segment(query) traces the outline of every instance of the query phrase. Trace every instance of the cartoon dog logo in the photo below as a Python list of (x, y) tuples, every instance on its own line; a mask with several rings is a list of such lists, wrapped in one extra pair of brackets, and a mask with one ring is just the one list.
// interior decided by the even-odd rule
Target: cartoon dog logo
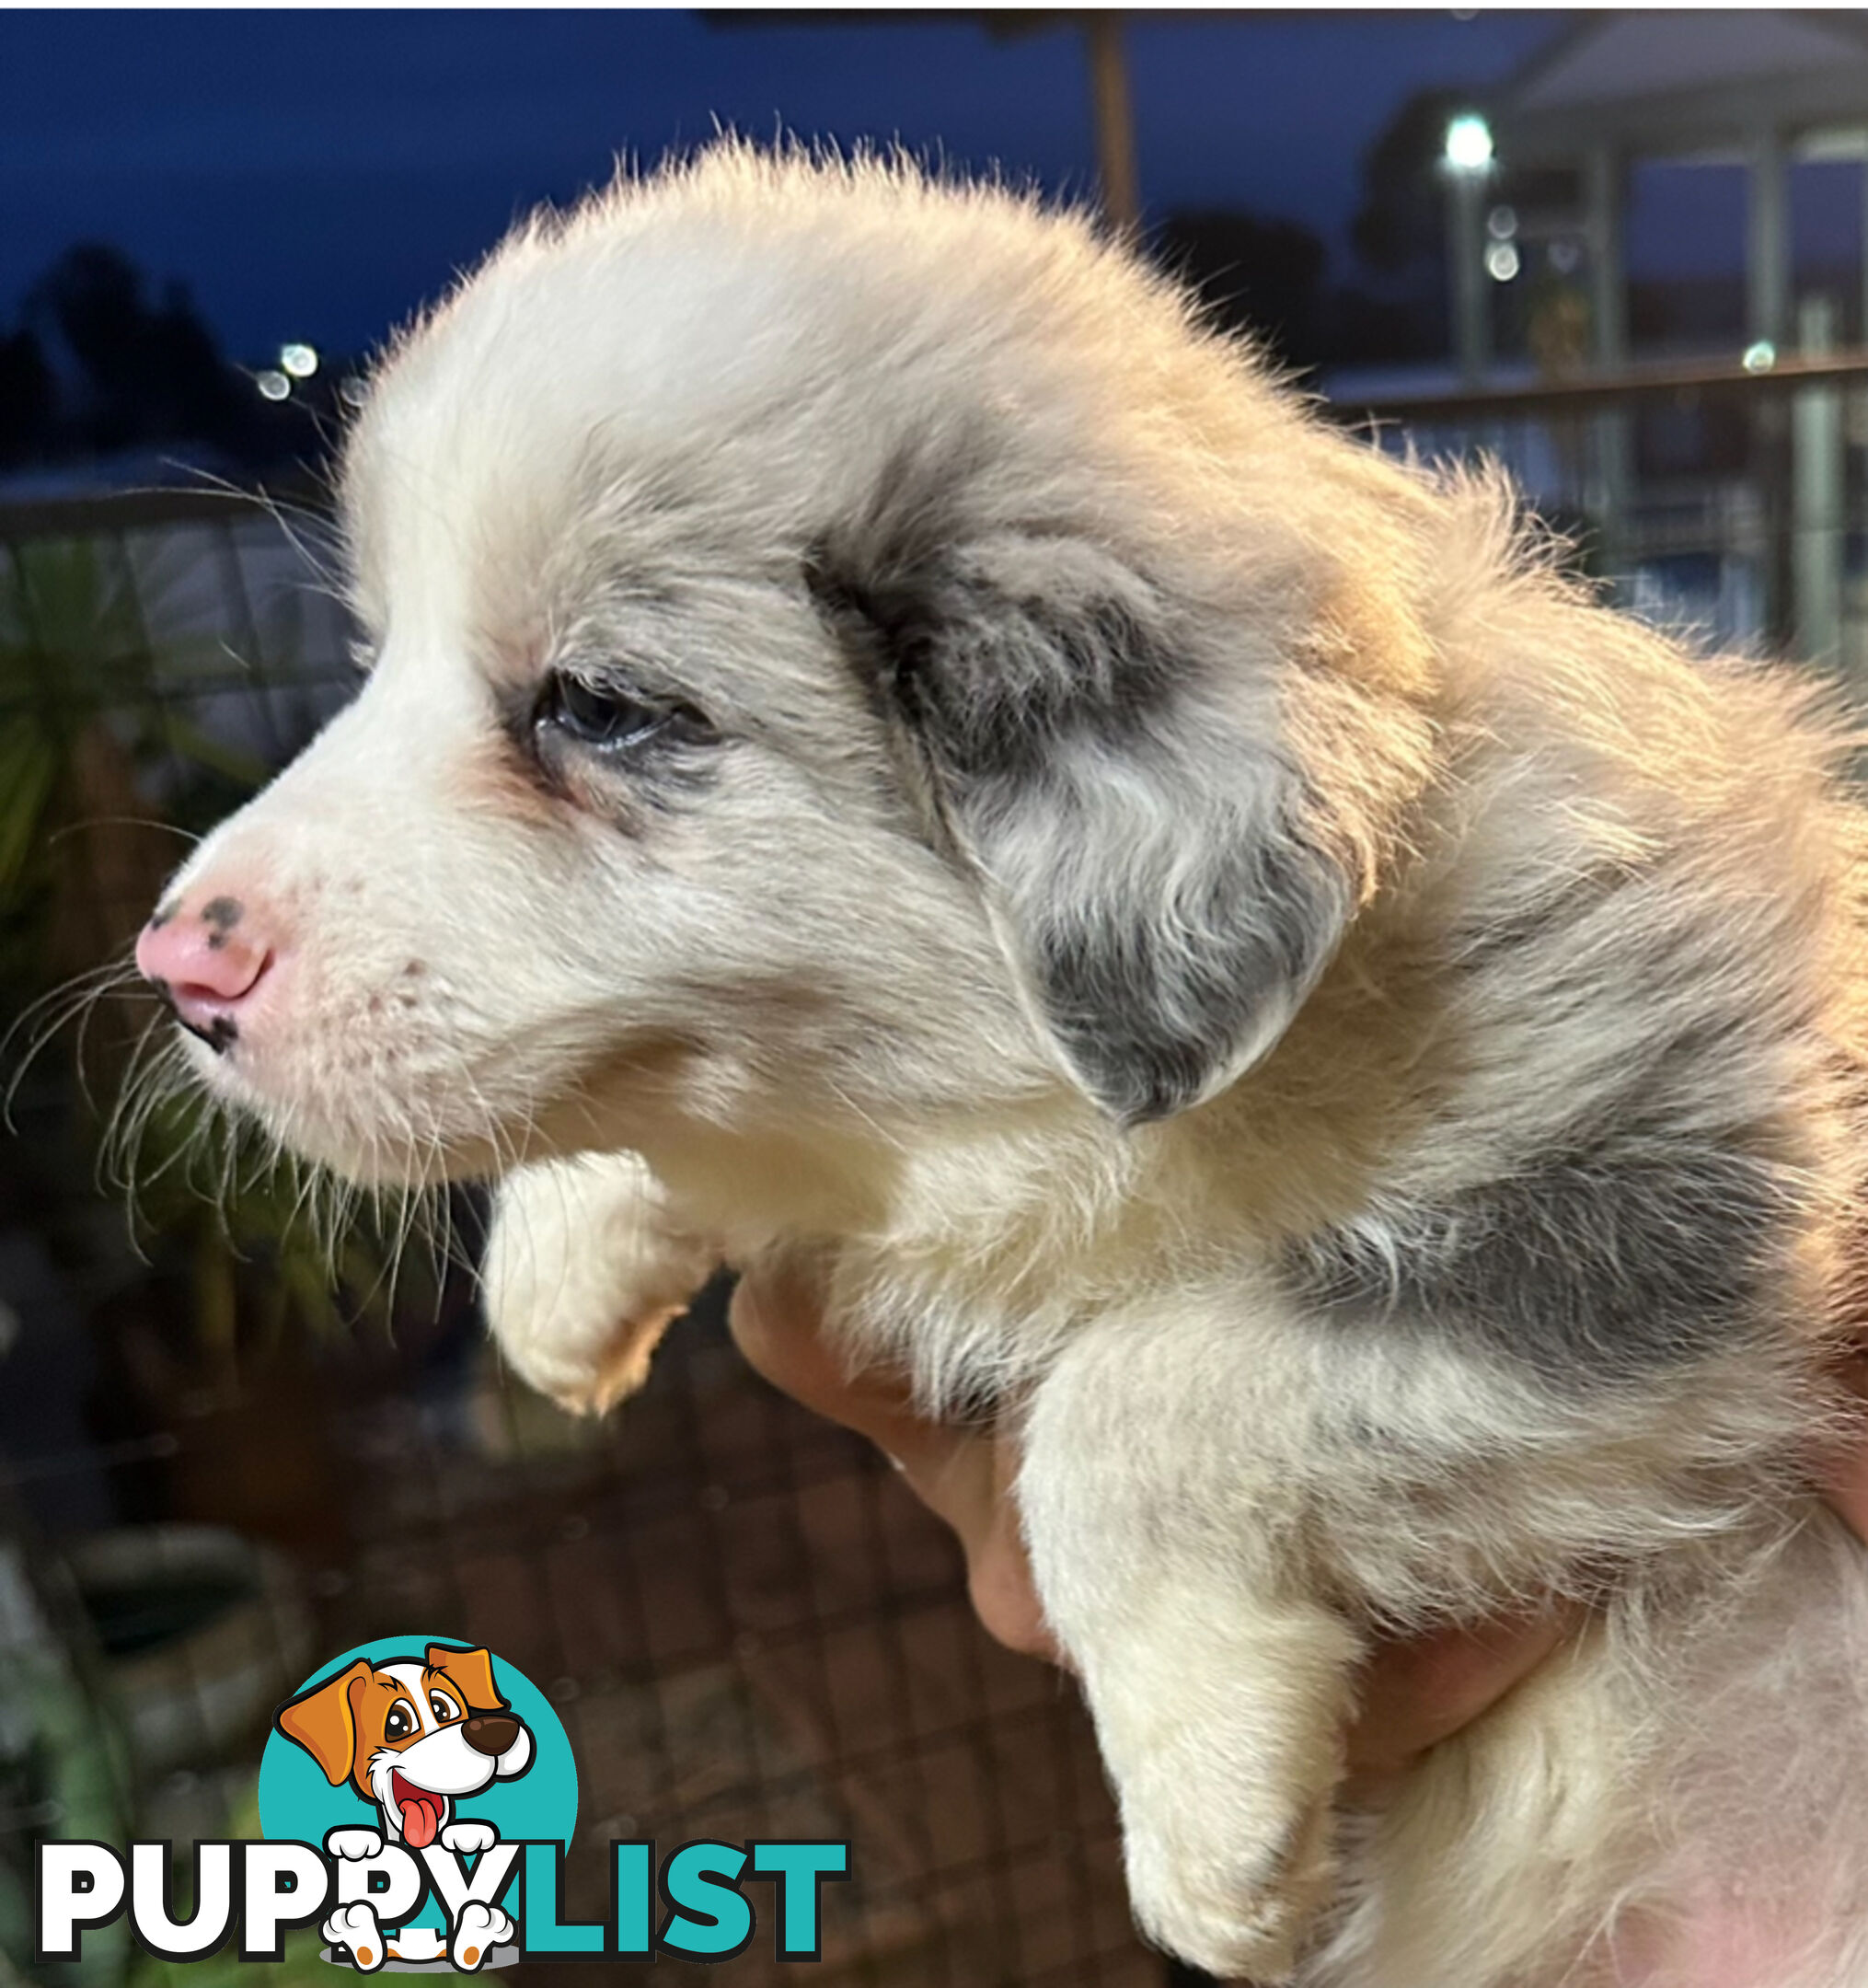
[[(340, 1858), (378, 1857), (388, 1842), (420, 1852), (433, 1844), (466, 1856), (484, 1852), (500, 1839), (491, 1822), (459, 1818), (456, 1804), (527, 1771), (535, 1753), (532, 1734), (496, 1689), (490, 1651), (429, 1644), (423, 1659), (360, 1659), (341, 1672), (281, 1707), (275, 1718), (279, 1731), (311, 1755), (333, 1788), (347, 1783), (378, 1809), (380, 1829), (341, 1828), (329, 1832), (325, 1847)], [(425, 1961), (442, 1959), (442, 1942), (425, 1928), (400, 1940), (383, 1934), (372, 1906), (363, 1901), (334, 1912), (320, 1929), (329, 1943), (347, 1948), (358, 1966), (370, 1971), (383, 1960)], [(513, 1937), (513, 1921), (496, 1907), (468, 1905), (454, 1931), (454, 1964), (473, 1967), (495, 1946)]]

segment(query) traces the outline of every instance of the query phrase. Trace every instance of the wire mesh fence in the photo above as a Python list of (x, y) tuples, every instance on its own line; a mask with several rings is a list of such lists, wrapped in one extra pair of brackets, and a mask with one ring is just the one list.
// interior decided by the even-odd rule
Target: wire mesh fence
[[(602, 1918), (612, 1838), (848, 1838), (856, 1880), (826, 1895), (822, 1978), (916, 1988), (1159, 1983), (1164, 1970), (1130, 1929), (1110, 1803), (1075, 1691), (1050, 1670), (995, 1647), (973, 1620), (957, 1549), (870, 1449), (766, 1388), (732, 1350), (718, 1288), (663, 1347), (646, 1393), (605, 1425), (573, 1422), (509, 1381), (480, 1328), (467, 1265), (388, 1278), (366, 1250), (330, 1267), (291, 1231), (292, 1197), (250, 1181), (218, 1217), (185, 1176), (186, 1128), (148, 1127), (137, 1226), (99, 1163), (113, 1094), (158, 1014), (133, 987), (110, 978), (190, 835), (205, 828), (296, 749), (349, 692), (348, 630), (288, 518), (226, 499), (186, 494), (0, 510), (0, 980), (13, 1124), (0, 1152), (0, 1962), (6, 1978), (153, 1984), (172, 1971), (106, 1927), (76, 1964), (31, 1966), (27, 1888), (40, 1839), (193, 1841), (256, 1833), (255, 1774), (271, 1712), (317, 1663), (359, 1645), (442, 1635), (488, 1647), (543, 1688), (566, 1726), (580, 1770), (579, 1837), (568, 1859), (567, 1908)], [(27, 1058), (62, 1011), (42, 997), (85, 975), (100, 998)], [(723, 1970), (744, 1984), (785, 1974), (764, 1935)], [(317, 1938), (304, 1934), (274, 1979), (320, 1978)], [(227, 1957), (186, 1970), (195, 1983), (242, 1971)], [(596, 1965), (550, 1968), (571, 1988)]]
[[(188, 1123), (144, 1124), (133, 1229), (103, 1135), (114, 1094), (163, 1020), (118, 963), (184, 848), (294, 753), (351, 691), (348, 623), (318, 576), (317, 524), (227, 496), (179, 493), (0, 509), (0, 1016), (13, 1130), (0, 1141), (0, 1976), (149, 1988), (169, 1971), (107, 1927), (78, 1966), (30, 1969), (26, 1884), (41, 1838), (193, 1840), (256, 1832), (256, 1763), (271, 1710), (317, 1664), (357, 1646), (437, 1635), (489, 1647), (544, 1688), (569, 1731), (582, 1781), (566, 1905), (601, 1917), (612, 1838), (848, 1838), (857, 1877), (827, 1903), (822, 1978), (919, 1988), (1160, 1983), (1165, 1970), (1130, 1929), (1111, 1806), (1074, 1688), (989, 1642), (971, 1615), (958, 1550), (868, 1448), (767, 1389), (732, 1352), (716, 1288), (662, 1349), (646, 1393), (606, 1424), (574, 1423), (509, 1381), (479, 1324), (469, 1261), (393, 1274), (370, 1238), (324, 1255), (293, 1220), (299, 1191), (245, 1173), (235, 1151), (207, 1183), (190, 1179)], [(1416, 406), (1398, 435), (1429, 454), (1502, 454), (1629, 606), (1733, 641), (1790, 648), (1851, 682), (1868, 671), (1867, 359), (1848, 354), (1810, 383), (1738, 389), (1727, 376)], [(724, 1966), (747, 1985), (783, 1973), (763, 1938)], [(304, 1936), (279, 1979), (320, 1978), (317, 1939)], [(98, 996), (77, 1015), (49, 996), (63, 986)], [(216, 1213), (200, 1189), (234, 1185)]]

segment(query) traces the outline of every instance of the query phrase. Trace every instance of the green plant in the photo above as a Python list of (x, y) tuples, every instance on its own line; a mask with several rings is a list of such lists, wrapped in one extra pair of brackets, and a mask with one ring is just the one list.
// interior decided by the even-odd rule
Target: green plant
[[(218, 646), (206, 637), (154, 648), (147, 630), (151, 604), (121, 543), (104, 538), (42, 538), (12, 543), (0, 568), (0, 903), (10, 965), (30, 978), (35, 965), (32, 920), (50, 918), (79, 865), (59, 847), (63, 838), (114, 836), (110, 852), (121, 859), (131, 845), (125, 832), (151, 826), (141, 807), (139, 775), (164, 759), (233, 795), (252, 792), (266, 777), (262, 762), (223, 743), (190, 719), (165, 683), (207, 670), (220, 661)], [(156, 861), (134, 866), (166, 871), (185, 822), (167, 825)], [(131, 816), (98, 815), (99, 804), (129, 803)], [(114, 883), (121, 861), (91, 865)]]
[[(242, 1334), (271, 1336), (291, 1323), (329, 1331), (390, 1308), (415, 1208), (383, 1208), (281, 1159), (261, 1137), (214, 1110), (186, 1072), (166, 1015), (136, 978), (129, 949), (186, 842), (264, 783), (268, 767), (194, 719), (189, 692), (205, 682), (241, 695), (257, 688), (214, 629), (152, 640), (151, 628), (188, 622), (183, 612), (165, 613), (161, 590), (213, 598), (212, 540), (180, 530), (164, 541), (163, 557), (136, 565), (121, 538), (26, 539), (0, 549), (0, 1008), (14, 1017), (0, 1061), (0, 1087), (31, 1079), (35, 1122), (58, 1126), (60, 1154), (39, 1139), (29, 1163), (81, 1166), (132, 1196), (137, 1243), (153, 1258), (186, 1266), (198, 1348), (210, 1358), (232, 1358)], [(72, 1039), (68, 1061), (44, 1053), (63, 1030)]]

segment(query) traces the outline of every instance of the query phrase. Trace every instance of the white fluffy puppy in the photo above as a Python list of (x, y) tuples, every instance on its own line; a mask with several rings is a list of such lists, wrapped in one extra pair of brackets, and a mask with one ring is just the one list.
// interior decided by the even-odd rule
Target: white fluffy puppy
[[(1805, 1478), (1862, 1260), (1862, 828), (1837, 775), (1841, 742), (1787, 676), (1695, 661), (1559, 577), (1494, 484), (1401, 467), (1322, 424), (1130, 255), (1013, 197), (728, 147), (520, 232), (386, 360), (347, 451), (341, 492), (369, 680), (300, 762), (192, 855), (142, 946), (191, 1034), (202, 1081), (294, 1148), (363, 1180), (510, 1173), (492, 1266), (495, 1327), (517, 1365), (565, 1401), (607, 1402), (708, 1264), (808, 1256), (851, 1360), (905, 1366), (931, 1411), (993, 1404), (1021, 1429), (1020, 1507), (1044, 1608), (1083, 1681), (1121, 1802), (1135, 1910), (1157, 1940), (1219, 1973), (1379, 1988), (1829, 1987), (1868, 1980), (1868, 1582)], [(1370, 1635), (1561, 1593), (1604, 1603), (1576, 1647), (1408, 1776), (1344, 1796), (1340, 1741)]]

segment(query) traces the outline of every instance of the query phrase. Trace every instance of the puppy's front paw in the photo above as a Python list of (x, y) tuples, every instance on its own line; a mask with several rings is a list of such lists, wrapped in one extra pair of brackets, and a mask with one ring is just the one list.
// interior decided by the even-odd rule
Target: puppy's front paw
[(384, 1848), (383, 1837), (375, 1830), (364, 1827), (340, 1827), (328, 1832), (324, 1846), (329, 1855), (345, 1860), (365, 1860), (377, 1857)]
[(357, 1970), (373, 1972), (382, 1966), (386, 1958), (386, 1944), (372, 1906), (361, 1901), (341, 1908), (328, 1916), (319, 1929), (328, 1945), (347, 1948)]
[(634, 1155), (620, 1154), (523, 1167), (501, 1185), (482, 1272), (489, 1325), (508, 1361), (523, 1379), (572, 1413), (603, 1413), (641, 1386), (656, 1343), (718, 1265), (711, 1246), (681, 1231), (670, 1218), (663, 1191), (645, 1164)]
[(474, 1971), (482, 1967), (495, 1948), (513, 1938), (513, 1921), (502, 1910), (472, 1900), (462, 1906), (450, 1943), (449, 1959), (456, 1971)]
[(492, 1846), (498, 1840), (498, 1832), (491, 1824), (482, 1821), (463, 1820), (451, 1823), (441, 1831), (439, 1839), (443, 1847), (458, 1855), (477, 1855)]
[(1333, 1797), (1340, 1776), (1355, 1642), (1350, 1631), (1321, 1608), (1267, 1608), (1221, 1627), (1204, 1605), (1182, 1614), (1164, 1610), (1147, 1638), (1103, 1652), (1085, 1668), (1105, 1753), (1119, 1794), (1132, 1906), (1144, 1931), (1162, 1948), (1224, 1980), (1245, 1979), (1268, 1987), (1293, 1975), (1316, 1917), (1334, 1890)]
[(1123, 1804), (1125, 1862), (1132, 1906), (1142, 1930), (1162, 1948), (1223, 1980), (1249, 1980), (1266, 1988), (1291, 1978), (1306, 1934), (1332, 1889), (1332, 1814), (1328, 1801), (1314, 1800), (1284, 1820), (1252, 1799), (1225, 1798), (1217, 1788), (1200, 1789), (1197, 1776), (1175, 1788), (1166, 1774), (1146, 1792), (1124, 1786)]

